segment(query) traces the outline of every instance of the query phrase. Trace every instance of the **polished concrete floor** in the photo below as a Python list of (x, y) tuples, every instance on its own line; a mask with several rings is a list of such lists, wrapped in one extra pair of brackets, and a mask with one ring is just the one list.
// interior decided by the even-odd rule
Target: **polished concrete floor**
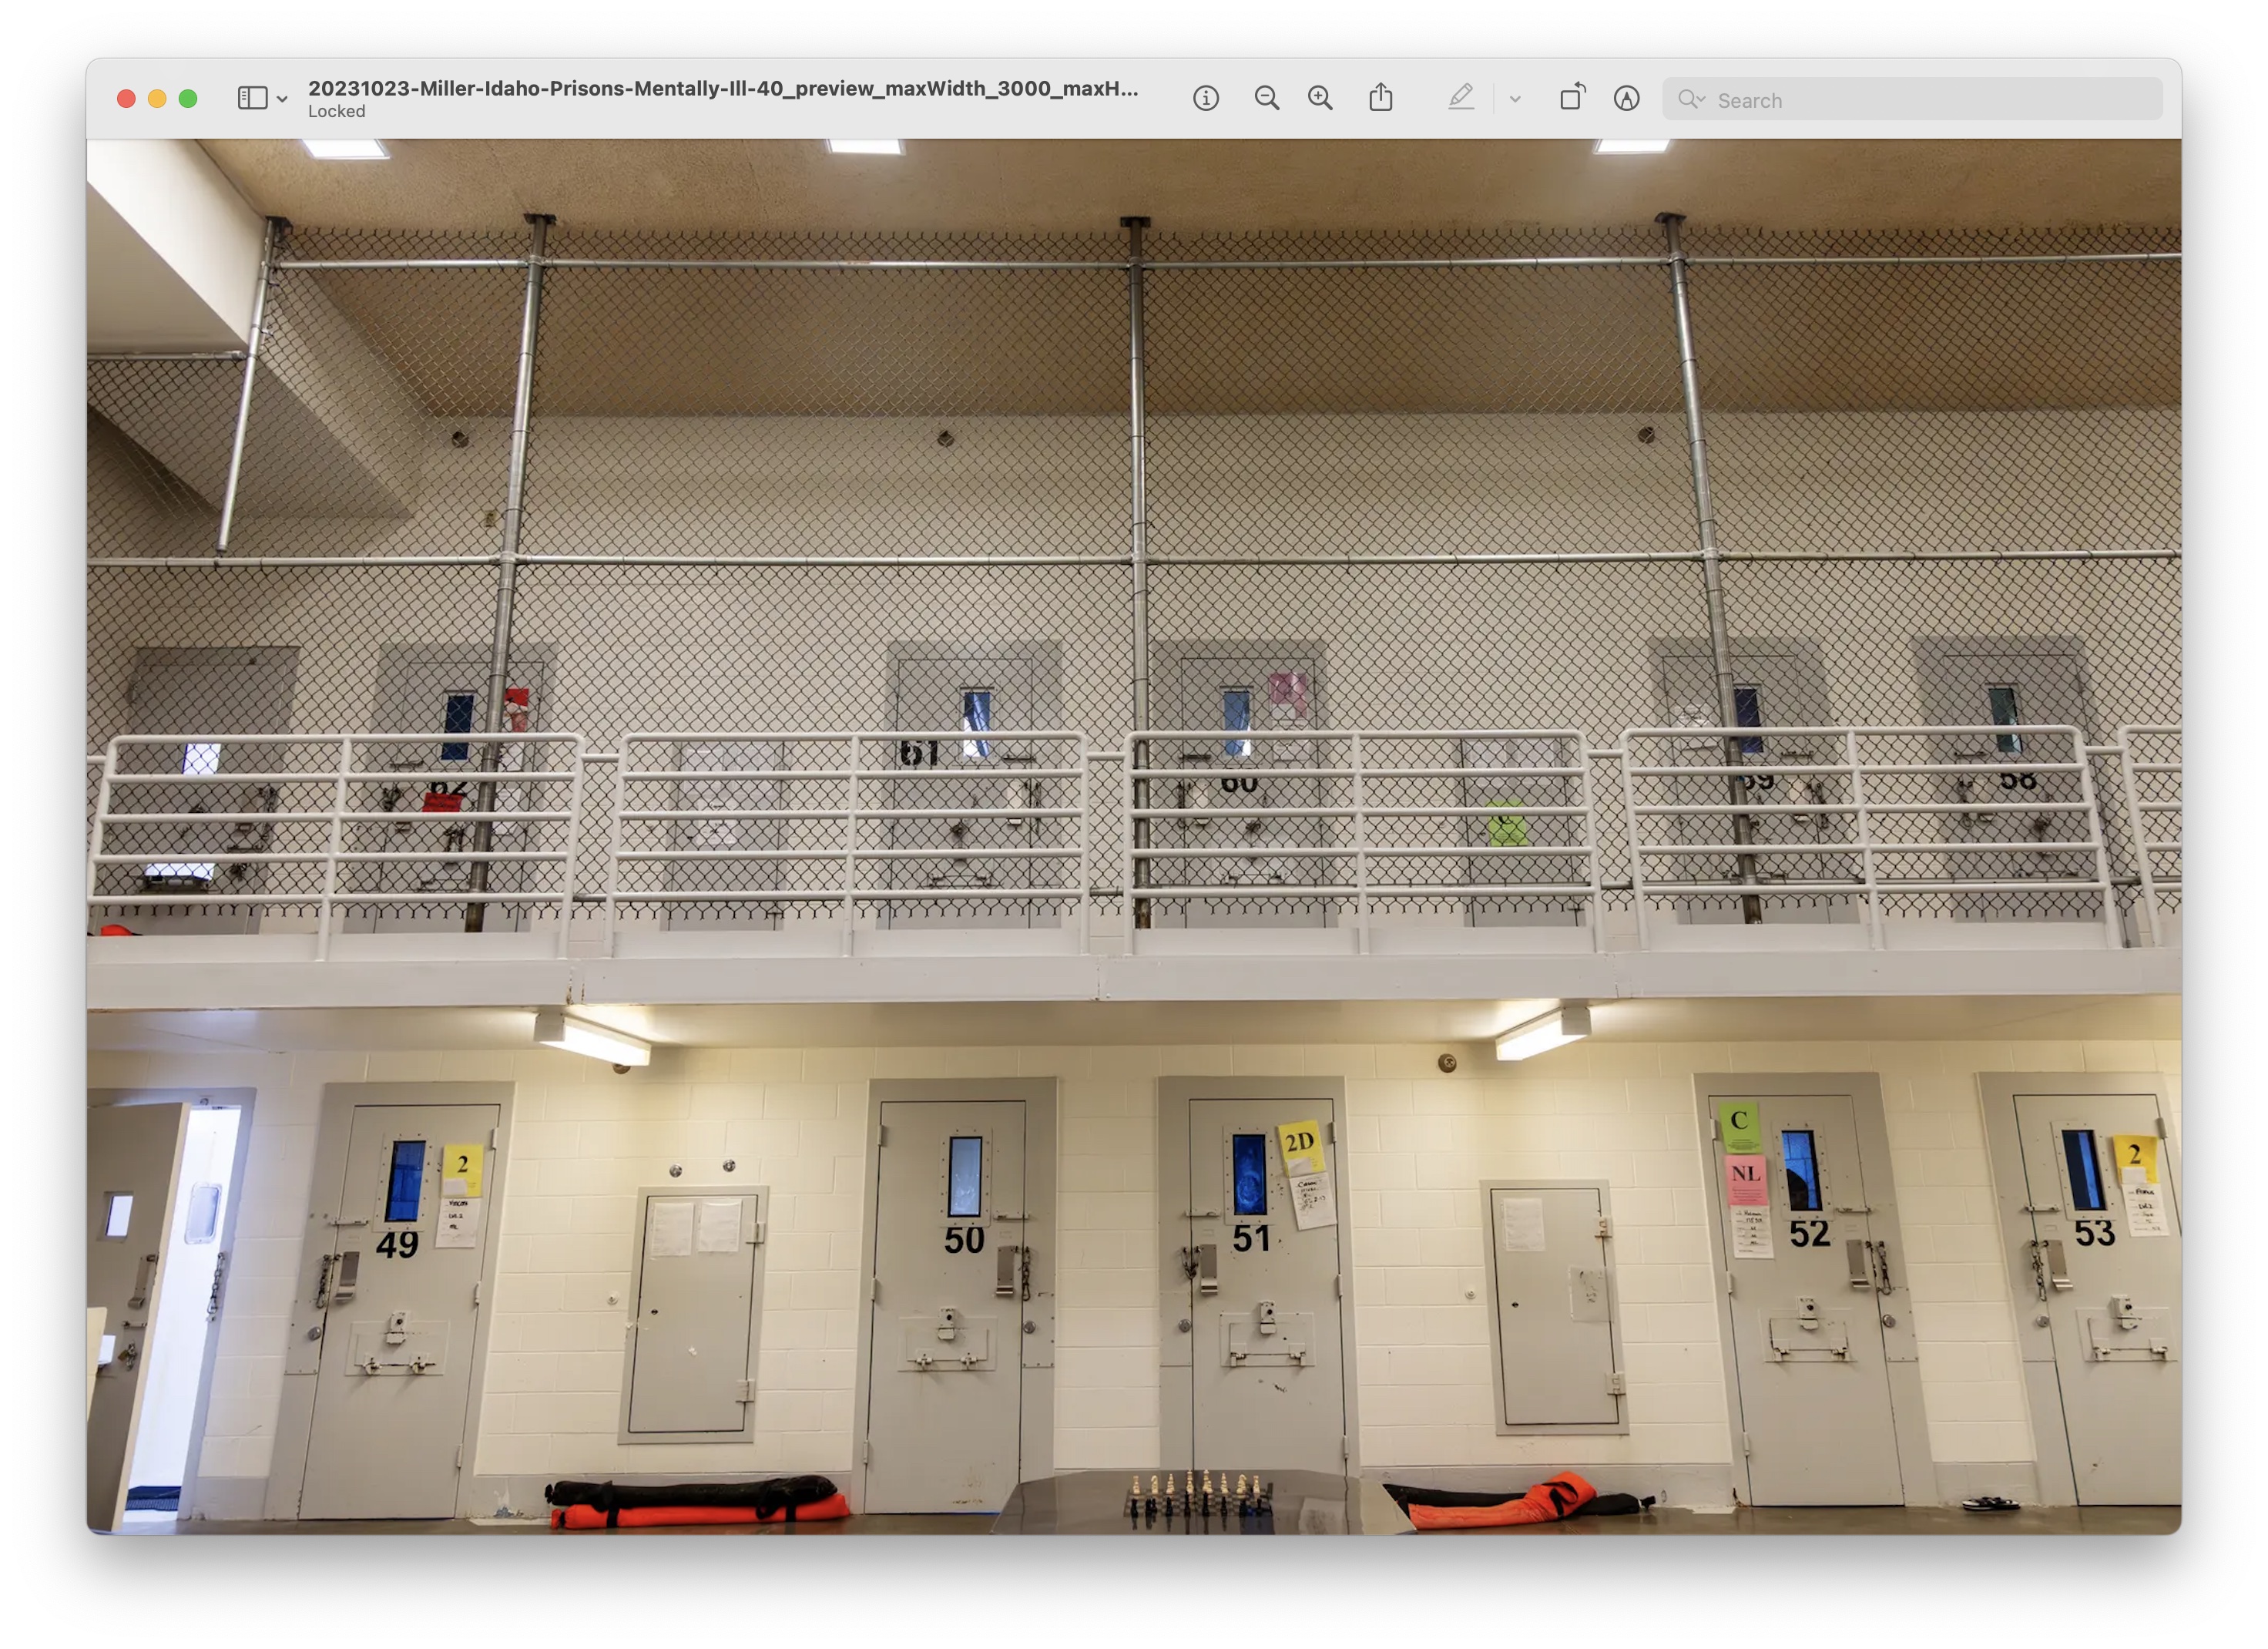
[[(1580, 1538), (1657, 1535), (2133, 1535), (2173, 1534), (2181, 1525), (2178, 1507), (2029, 1508), (2012, 1512), (1975, 1513), (1955, 1507), (1861, 1508), (1741, 1508), (1725, 1514), (1670, 1508), (1624, 1518), (1582, 1518), (1557, 1524), (1438, 1532), (1432, 1538)], [(863, 1535), (983, 1535), (992, 1527), (989, 1515), (860, 1515), (829, 1523), (593, 1531), (578, 1538), (681, 1538), (693, 1537), (829, 1538)], [(452, 1535), (523, 1535), (551, 1533), (542, 1520), (307, 1522), (151, 1521), (134, 1521), (123, 1533), (140, 1534), (224, 1535), (326, 1534)]]

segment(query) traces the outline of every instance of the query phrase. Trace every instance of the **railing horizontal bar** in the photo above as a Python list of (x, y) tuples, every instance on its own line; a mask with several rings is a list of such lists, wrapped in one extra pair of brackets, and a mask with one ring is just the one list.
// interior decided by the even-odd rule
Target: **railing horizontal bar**
[(1692, 255), (1685, 260), (1690, 266), (1881, 266), (1915, 265), (1942, 266), (2028, 264), (2180, 263), (2183, 254), (2176, 252), (2133, 252), (2014, 255), (1890, 255), (1840, 256)]
[[(830, 810), (761, 810), (742, 811), (701, 810), (625, 810), (618, 816), (626, 822), (708, 821), (838, 822), (852, 817), (847, 809)], [(892, 820), (1077, 818), (1083, 816), (1081, 810), (1067, 808), (990, 808), (987, 809), (860, 810), (856, 817), (862, 820)]]
[[(366, 894), (334, 892), (329, 897), (333, 904), (367, 904), (458, 908), (468, 903), (503, 903), (557, 905), (561, 895), (555, 888), (548, 891), (479, 892), (421, 890)], [(226, 906), (246, 905), (319, 906), (324, 897), (319, 891), (274, 894), (222, 892), (202, 894), (150, 893), (90, 897), (89, 905), (107, 907), (131, 907), (156, 905), (190, 906)]]
[[(1874, 884), (1883, 894), (1933, 893), (1955, 894), (1977, 893), (2106, 892), (2103, 882), (2044, 877), (2021, 880), (1933, 881), (1881, 878)], [(1778, 882), (1748, 883), (1737, 880), (1706, 882), (1672, 882), (1647, 880), (1642, 891), (1646, 895), (1704, 893), (1735, 896), (1756, 894), (1766, 897), (1821, 893), (1863, 895), (1868, 884), (1855, 877), (1848, 881)]]
[[(665, 770), (624, 771), (621, 776), (624, 783), (732, 780), (735, 781), (842, 782), (855, 778), (864, 780), (895, 782), (901, 780), (950, 780), (1004, 783), (1051, 779), (1066, 780), (1080, 776), (1077, 768), (973, 767), (924, 766), (902, 768), (830, 769), (706, 770), (690, 773)], [(860, 809), (861, 817), (872, 817), (868, 810)]]
[(2098, 844), (2090, 839), (2014, 843), (1976, 842), (1891, 843), (1864, 843), (1856, 839), (1840, 843), (1774, 844), (1764, 842), (1692, 845), (1636, 844), (1635, 851), (1654, 856), (1759, 856), (1771, 854), (1850, 854), (1868, 845), (1875, 854), (1960, 854), (1980, 853), (2082, 854), (2092, 851)]
[(430, 850), (392, 853), (373, 851), (342, 852), (336, 855), (340, 861), (380, 864), (395, 863), (448, 863), (462, 861), (498, 861), (567, 864), (571, 856), (563, 851)]
[(1865, 777), (1947, 775), (1957, 777), (2023, 772), (2077, 773), (2081, 770), (2079, 763), (2012, 763), (1989, 765), (1968, 763), (1906, 764), (1864, 764), (1855, 770), (1847, 765), (1775, 764), (1769, 765), (1699, 765), (1675, 766), (1631, 766), (1628, 770), (1631, 777), (1729, 776), (1813, 776), (1858, 773)]
[(134, 852), (98, 853), (91, 856), (94, 863), (145, 865), (155, 862), (232, 863), (269, 864), (322, 863), (329, 855), (320, 851), (299, 853), (282, 852), (231, 853), (221, 851), (155, 849)]
[(125, 557), (88, 558), (88, 567), (106, 569), (174, 568), (193, 571), (245, 570), (351, 566), (496, 566), (500, 558), (491, 555), (455, 555), (245, 557), (232, 555), (225, 558), (214, 557), (130, 558)]
[(846, 898), (866, 903), (923, 902), (991, 902), (1020, 898), (1061, 902), (1088, 897), (1081, 888), (996, 888), (982, 886), (936, 889), (836, 888), (784, 889), (662, 890), (618, 892), (618, 902), (627, 905), (678, 903), (839, 904)]
[(90, 361), (166, 361), (173, 362), (194, 361), (240, 362), (246, 359), (247, 351), (239, 350), (212, 351), (88, 351), (85, 359)]
[[(618, 856), (626, 861), (665, 863), (715, 861), (840, 861), (846, 855), (840, 843), (818, 848), (682, 849), (624, 850)], [(859, 849), (858, 861), (1077, 859), (1085, 856), (1079, 848), (1009, 847), (1002, 848), (934, 847)]]
[(534, 260), (549, 270), (703, 271), (706, 270), (777, 271), (822, 270), (900, 272), (1017, 270), (1123, 272), (1129, 267), (1125, 260), (893, 259), (636, 259), (549, 257)]
[(972, 555), (941, 556), (741, 556), (666, 552), (652, 554), (613, 553), (532, 553), (514, 558), (519, 565), (571, 566), (797, 567), (1053, 566), (1123, 566), (1130, 565), (1130, 555), (1050, 556)]

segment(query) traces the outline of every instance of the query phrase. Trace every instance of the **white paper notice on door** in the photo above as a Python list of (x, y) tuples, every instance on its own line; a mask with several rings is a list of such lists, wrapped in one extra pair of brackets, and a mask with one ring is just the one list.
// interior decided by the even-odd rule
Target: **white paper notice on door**
[(693, 1252), (694, 1204), (690, 1199), (654, 1200), (648, 1206), (646, 1255), (652, 1258), (688, 1256)]
[(1735, 1206), (1728, 1209), (1733, 1258), (1746, 1260), (1771, 1260), (1773, 1256), (1769, 1209), (1752, 1206)]
[(696, 1225), (695, 1249), (700, 1253), (731, 1253), (737, 1250), (740, 1242), (741, 1202), (737, 1198), (723, 1199), (703, 1199), (699, 1202)]
[(2122, 1170), (2122, 1190), (2131, 1238), (2166, 1238), (2171, 1234), (2160, 1186), (2151, 1182), (2141, 1169), (2129, 1166)]
[(442, 1200), (433, 1244), (437, 1249), (472, 1249), (479, 1246), (485, 1200), (478, 1198), (451, 1198)]
[(1313, 1174), (1292, 1177), (1288, 1181), (1296, 1228), (1302, 1231), (1333, 1226), (1337, 1224), (1334, 1189), (1329, 1174)]
[(1509, 1197), (1498, 1199), (1498, 1244), (1501, 1253), (1542, 1253), (1546, 1249), (1543, 1203), (1540, 1198)]

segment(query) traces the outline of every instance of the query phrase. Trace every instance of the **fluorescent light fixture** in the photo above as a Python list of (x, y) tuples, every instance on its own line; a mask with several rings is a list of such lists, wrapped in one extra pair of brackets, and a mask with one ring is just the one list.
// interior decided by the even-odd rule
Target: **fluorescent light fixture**
[(902, 154), (902, 143), (896, 139), (828, 139), (827, 146), (830, 153), (897, 156)]
[(1518, 1025), (1501, 1035), (1497, 1043), (1497, 1056), (1501, 1062), (1524, 1060), (1589, 1036), (1590, 1017), (1587, 1003), (1565, 1003), (1543, 1015)]
[(320, 159), (367, 160), (383, 160), (390, 158), (388, 151), (379, 140), (365, 138), (347, 138), (328, 139), (305, 138), (302, 143), (311, 157)]
[(1664, 152), (1670, 147), (1670, 139), (1600, 139), (1595, 145), (1594, 153), (1604, 155), (1624, 154), (1657, 154)]
[(651, 1061), (652, 1045), (636, 1037), (584, 1021), (568, 1017), (563, 1009), (540, 1009), (535, 1015), (534, 1040), (538, 1045), (551, 1046), (617, 1065), (645, 1067)]

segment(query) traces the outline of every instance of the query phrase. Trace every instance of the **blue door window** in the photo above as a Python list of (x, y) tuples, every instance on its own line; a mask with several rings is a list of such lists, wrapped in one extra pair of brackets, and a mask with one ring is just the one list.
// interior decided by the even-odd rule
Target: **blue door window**
[(2100, 1170), (2095, 1132), (2091, 1129), (2063, 1129), (2062, 1142), (2074, 1209), (2080, 1211), (2098, 1211), (2105, 1209), (2104, 1189)]
[[(992, 729), (992, 695), (990, 690), (966, 690), (962, 695), (963, 705), (961, 728), (965, 734), (983, 735)], [(962, 756), (973, 759), (989, 759), (992, 754), (990, 740), (981, 737), (968, 737), (962, 741)]]
[[(473, 731), (476, 695), (471, 692), (449, 693), (445, 699), (443, 731), (446, 734), (468, 734)], [(440, 759), (444, 761), (465, 761), (470, 758), (470, 745), (468, 742), (445, 742), (440, 748)]]
[(983, 1141), (982, 1136), (953, 1136), (948, 1142), (948, 1217), (970, 1218), (981, 1217), (983, 1211)]
[[(1251, 691), (1248, 688), (1226, 688), (1222, 691), (1222, 728), (1232, 732), (1249, 731), (1251, 725)], [(1224, 753), (1233, 758), (1248, 758), (1253, 753), (1252, 739), (1231, 737), (1224, 742)]]
[(1232, 1167), (1234, 1215), (1241, 1216), (1263, 1216), (1268, 1212), (1267, 1199), (1266, 1136), (1262, 1134), (1238, 1134), (1232, 1136)]
[(416, 1222), (420, 1215), (426, 1142), (419, 1140), (398, 1140), (393, 1143), (385, 1217), (387, 1224)]
[[(1752, 685), (1735, 685), (1734, 700), (1736, 725), (1744, 728), (1760, 728), (1764, 725), (1758, 686)], [(1763, 756), (1765, 751), (1764, 740), (1760, 736), (1742, 738), (1739, 742), (1740, 752), (1745, 755)]]
[(1795, 1212), (1821, 1210), (1824, 1205), (1814, 1130), (1783, 1130), (1781, 1139), (1789, 1209)]
[[(2000, 727), (2014, 727), (2021, 724), (2022, 719), (2018, 702), (2016, 689), (2013, 684), (1993, 684), (1987, 687), (1988, 700), (1992, 724)], [(2023, 746), (2021, 735), (2011, 732), (1996, 735), (1996, 747), (2000, 754), (2021, 755)]]

